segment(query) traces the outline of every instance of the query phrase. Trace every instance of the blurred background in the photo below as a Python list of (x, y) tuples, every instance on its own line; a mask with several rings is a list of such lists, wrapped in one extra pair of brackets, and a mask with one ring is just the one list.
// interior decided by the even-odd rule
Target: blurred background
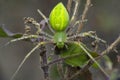
[[(42, 20), (42, 17), (38, 14), (37, 9), (40, 9), (48, 18), (49, 16), (49, 14), (52, 9), (57, 3), (61, 1), (65, 5), (67, 4), (67, 0), (0, 0), (0, 25), (3, 24), (4, 24), (5, 27), (12, 32), (24, 32), (24, 27), (23, 18), (26, 17), (31, 17), (35, 18), (38, 22)], [(93, 30), (97, 32), (97, 35), (108, 42), (108, 44), (112, 43), (120, 34), (120, 0), (92, 0), (92, 2), (93, 6), (90, 9), (87, 16), (88, 21), (85, 25), (83, 29), (84, 31), (88, 31)], [(4, 38), (0, 38), (0, 80), (8, 80), (12, 75), (15, 71), (20, 63), (24, 57), (34, 46), (30, 43), (22, 41), (15, 42), (7, 46), (3, 47), (5, 43), (12, 39)], [(43, 78), (43, 74), (40, 68), (39, 55), (39, 51), (36, 50), (34, 54), (28, 59), (22, 67), (18, 74), (17, 73), (16, 80), (42, 80)], [(119, 46), (118, 44), (117, 49), (119, 53), (111, 52), (109, 55), (113, 63), (113, 67), (115, 70), (115, 75), (116, 73), (118, 77), (120, 73), (119, 74), (120, 63), (117, 62), (117, 55), (120, 55), (120, 44)], [(84, 7), (85, 0), (81, 0), (81, 7)], [(82, 12), (82, 8), (80, 12), (79, 11), (80, 15)], [(120, 79), (113, 79), (116, 80), (120, 80)]]

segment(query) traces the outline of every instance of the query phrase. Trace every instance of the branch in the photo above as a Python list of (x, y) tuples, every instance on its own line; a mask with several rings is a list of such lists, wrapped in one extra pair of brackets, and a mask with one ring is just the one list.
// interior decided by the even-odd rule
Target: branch
[(68, 0), (67, 5), (67, 9), (70, 15), (71, 9), (72, 0)]
[[(46, 65), (47, 63), (47, 56), (45, 46), (42, 46), (40, 49), (40, 59), (41, 65)], [(45, 67), (41, 66), (42, 71), (43, 69), (44, 75), (44, 80), (49, 80), (49, 70), (48, 72), (49, 66), (43, 66)]]
[(96, 57), (96, 60), (100, 59), (102, 57), (107, 54), (111, 51), (114, 50), (115, 47), (119, 44), (120, 44), (120, 35), (108, 48), (103, 51), (102, 51), (100, 56)]
[(82, 19), (77, 31), (77, 33), (79, 33), (83, 27), (83, 21), (85, 20), (86, 16), (86, 15), (88, 11), (91, 6), (91, 0), (87, 0), (86, 3), (84, 10), (82, 14)]
[(74, 0), (75, 4), (74, 10), (70, 21), (70, 24), (72, 24), (76, 21), (78, 13), (79, 6), (80, 4), (80, 0)]
[[(96, 59), (95, 57), (96, 60), (100, 59), (106, 54), (113, 50), (119, 43), (120, 45), (120, 35), (107, 49), (102, 52), (101, 51), (101, 56), (98, 56)], [(72, 76), (69, 78), (69, 80), (73, 79), (75, 77), (80, 74), (81, 74), (87, 70), (88, 70), (89, 67), (91, 67), (91, 65), (95, 62), (91, 60), (90, 59), (89, 63), (84, 66), (81, 70), (77, 72)]]
[(108, 48), (101, 53), (101, 55), (104, 55), (108, 53), (112, 50), (119, 44), (120, 44), (120, 35)]

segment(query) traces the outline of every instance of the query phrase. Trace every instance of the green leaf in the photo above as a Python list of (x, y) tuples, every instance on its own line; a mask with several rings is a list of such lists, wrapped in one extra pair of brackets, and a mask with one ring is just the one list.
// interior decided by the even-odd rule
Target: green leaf
[(76, 66), (83, 67), (85, 63), (86, 64), (90, 59), (86, 53), (80, 46), (81, 45), (94, 57), (100, 56), (95, 52), (93, 52), (88, 49), (83, 43), (80, 43), (80, 45), (77, 43), (69, 43), (65, 45), (67, 46), (67, 47), (63, 49), (60, 50), (59, 53), (60, 51), (60, 55), (62, 58), (69, 57), (71, 58), (67, 58), (65, 61), (66, 63), (74, 67)]
[(0, 37), (8, 37), (7, 33), (5, 31), (4, 27), (0, 27)]
[(22, 33), (13, 33), (8, 30), (3, 26), (0, 26), (0, 37), (7, 38), (20, 38), (22, 35)]
[(53, 64), (50, 70), (50, 76), (51, 80), (60, 80), (60, 77), (57, 67), (56, 63), (54, 66)]
[(113, 66), (113, 64), (110, 58), (106, 55), (103, 56), (107, 69), (110, 70), (112, 70)]
[(65, 7), (62, 3), (63, 2), (61, 2), (57, 4), (53, 9), (50, 14), (49, 18), (50, 22), (49, 20), (51, 26), (53, 30), (58, 31), (64, 31), (67, 27), (67, 26), (69, 23), (69, 15)]
[[(98, 65), (95, 63), (93, 63), (92, 66), (93, 68), (98, 69), (99, 69)], [(98, 60), (98, 62), (99, 62), (99, 61)]]

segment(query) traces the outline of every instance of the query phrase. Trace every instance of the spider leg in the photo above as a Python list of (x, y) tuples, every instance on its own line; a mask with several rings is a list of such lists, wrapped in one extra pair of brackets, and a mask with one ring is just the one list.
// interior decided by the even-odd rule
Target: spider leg
[(78, 25), (83, 22), (86, 22), (88, 20), (87, 19), (83, 20), (84, 21), (80, 20), (76, 21), (74, 25), (73, 24), (73, 28), (77, 25)]
[(41, 35), (42, 34), (52, 39), (53, 39), (53, 36), (52, 36), (47, 33), (43, 31), (41, 31)]
[(87, 36), (92, 38), (103, 43), (106, 43), (106, 41), (98, 37), (97, 36), (95, 31), (89, 31), (82, 34), (85, 36)]
[(81, 24), (79, 23), (87, 22), (87, 19), (83, 20), (85, 21), (79, 20), (78, 20), (74, 23), (72, 27), (67, 28), (66, 31), (68, 34), (69, 35), (71, 35), (76, 34), (72, 32), (77, 32), (72, 30), (76, 29), (76, 31), (78, 26), (76, 26)]
[(85, 32), (78, 34), (76, 34), (72, 36), (68, 37), (68, 41), (70, 39), (74, 39), (79, 37), (83, 38), (81, 37), (90, 37), (103, 43), (106, 43), (106, 41), (100, 38), (93, 34), (95, 34), (95, 31), (87, 31), (89, 32)]
[[(73, 28), (74, 22), (75, 24), (77, 19), (79, 6), (80, 4), (80, 0), (70, 0), (68, 1), (68, 5), (66, 6), (71, 6), (72, 2), (73, 1), (75, 4), (74, 9), (72, 10), (74, 10), (71, 17), (70, 21), (70, 25), (69, 26), (66, 30), (66, 31), (69, 35), (72, 34), (71, 31)], [(72, 28), (72, 29), (71, 30), (71, 28)]]
[(56, 33), (54, 31), (50, 26), (48, 22), (48, 19), (39, 9), (37, 10), (40, 15), (41, 15), (48, 25), (48, 27), (52, 33)]
[(35, 38), (39, 38), (39, 36), (37, 35), (25, 35), (27, 36), (23, 36), (19, 38), (13, 39), (6, 43), (5, 46), (13, 42), (14, 42), (26, 39)]
[(81, 45), (80, 46), (80, 42), (79, 45), (85, 52), (96, 65), (97, 63), (97, 65), (104, 74), (109, 78), (110, 78), (110, 77), (101, 66), (94, 58), (95, 57), (91, 57), (93, 56)]
[(13, 39), (6, 43), (5, 46), (10, 44), (10, 43), (22, 40), (29, 39), (38, 39), (36, 38), (40, 39), (38, 38), (43, 39), (50, 41), (51, 41), (51, 38), (43, 36), (35, 35), (25, 35), (27, 36), (23, 36), (19, 38)]
[(46, 44), (46, 42), (41, 42), (39, 43), (26, 55), (22, 61), (13, 75), (10, 80), (13, 80), (16, 75), (21, 68), (24, 63), (34, 51), (42, 45)]

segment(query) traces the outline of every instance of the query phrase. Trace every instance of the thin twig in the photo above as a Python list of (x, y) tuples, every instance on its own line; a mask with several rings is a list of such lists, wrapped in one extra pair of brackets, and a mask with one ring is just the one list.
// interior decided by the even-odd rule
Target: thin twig
[(68, 0), (67, 5), (67, 9), (70, 15), (71, 9), (72, 0)]
[(73, 13), (71, 19), (70, 24), (72, 24), (76, 21), (78, 13), (79, 6), (80, 4), (80, 0), (75, 0), (74, 3), (75, 1), (75, 5)]
[[(84, 10), (82, 14), (82, 19), (80, 20), (84, 21), (86, 17), (86, 15), (88, 11), (91, 6), (91, 0), (87, 0), (86, 3)], [(78, 28), (77, 33), (79, 33), (83, 27), (83, 22), (81, 22)]]
[(64, 80), (64, 76), (63, 65), (61, 61), (57, 63), (57, 69), (59, 76), (60, 74), (60, 79), (63, 80)]
[(69, 66), (65, 67), (64, 79), (65, 80), (69, 79), (68, 78), (69, 71), (68, 67)]
[(110, 51), (114, 50), (115, 47), (119, 44), (120, 44), (120, 36), (107, 48), (107, 49), (102, 52), (101, 51), (101, 56), (99, 56), (95, 59), (98, 59), (109, 53)]

